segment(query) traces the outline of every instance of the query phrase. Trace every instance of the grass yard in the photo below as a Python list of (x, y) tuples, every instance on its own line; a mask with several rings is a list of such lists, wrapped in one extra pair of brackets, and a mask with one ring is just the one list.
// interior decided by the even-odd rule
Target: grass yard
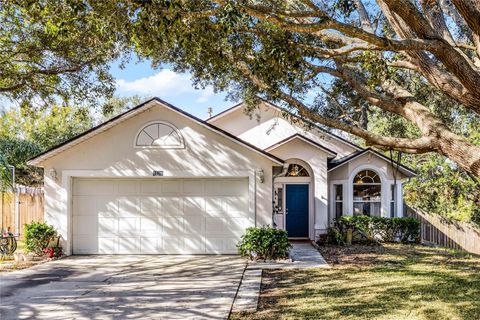
[(480, 319), (480, 257), (438, 248), (405, 245), (359, 246), (348, 247), (326, 246), (321, 249), (323, 255), (333, 267), (329, 269), (289, 270), (264, 270), (258, 311), (253, 314), (232, 314), (231, 319), (378, 319), (429, 319), (436, 320), (449, 319)]

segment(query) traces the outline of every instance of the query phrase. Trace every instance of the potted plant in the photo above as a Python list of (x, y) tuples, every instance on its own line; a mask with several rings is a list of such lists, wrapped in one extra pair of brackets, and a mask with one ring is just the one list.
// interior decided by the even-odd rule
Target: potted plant
[(60, 237), (56, 237), (56, 241), (54, 246), (50, 246), (44, 249), (44, 253), (49, 257), (47, 258), (57, 258), (62, 256), (63, 252), (62, 246), (61, 248), (60, 245)]
[(44, 253), (46, 254), (48, 258), (53, 258), (54, 256), (54, 248), (52, 247), (47, 247), (49, 248), (44, 249)]

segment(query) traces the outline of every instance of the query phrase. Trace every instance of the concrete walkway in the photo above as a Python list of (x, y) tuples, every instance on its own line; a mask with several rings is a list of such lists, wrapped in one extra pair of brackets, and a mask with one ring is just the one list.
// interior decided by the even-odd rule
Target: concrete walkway
[(291, 242), (292, 246), (290, 250), (290, 260), (270, 262), (270, 261), (265, 262), (261, 261), (253, 262), (249, 262), (248, 268), (273, 269), (292, 269), (315, 268), (328, 268), (330, 267), (318, 250), (311, 243), (307, 241), (300, 241), (296, 242)]
[(291, 260), (279, 262), (265, 262), (261, 261), (257, 262), (249, 262), (245, 272), (232, 309), (233, 312), (254, 312), (257, 310), (258, 300), (261, 288), (262, 272), (263, 269), (295, 269), (318, 268), (328, 268), (330, 267), (317, 249), (309, 242), (291, 242), (292, 246), (290, 253)]
[(246, 264), (245, 259), (235, 256), (104, 256), (77, 256), (47, 263), (23, 270), (0, 274), (0, 320), (16, 319), (139, 319), (227, 319)]

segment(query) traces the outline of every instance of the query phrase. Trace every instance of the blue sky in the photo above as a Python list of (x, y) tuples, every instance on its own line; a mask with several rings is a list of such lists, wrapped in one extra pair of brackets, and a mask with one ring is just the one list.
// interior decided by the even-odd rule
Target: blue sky
[(200, 89), (195, 89), (191, 82), (189, 74), (181, 73), (176, 73), (170, 70), (167, 65), (164, 69), (158, 70), (152, 69), (148, 61), (136, 63), (134, 58), (132, 61), (126, 65), (124, 69), (119, 69), (119, 63), (112, 63), (111, 73), (116, 80), (116, 95), (121, 96), (127, 96), (138, 95), (148, 97), (156, 96), (198, 117), (203, 119), (207, 118), (207, 108), (212, 106), (214, 114), (218, 113), (235, 104), (235, 102), (229, 101), (225, 101), (225, 93), (215, 94), (212, 88)]

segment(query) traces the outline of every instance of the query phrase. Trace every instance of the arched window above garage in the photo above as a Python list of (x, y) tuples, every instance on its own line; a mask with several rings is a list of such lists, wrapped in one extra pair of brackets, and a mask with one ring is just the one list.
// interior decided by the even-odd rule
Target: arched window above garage
[(135, 147), (144, 148), (161, 148), (165, 149), (174, 148), (184, 148), (184, 141), (182, 135), (176, 127), (169, 123), (161, 121), (154, 121), (147, 124), (139, 130), (136, 136), (135, 141)]

